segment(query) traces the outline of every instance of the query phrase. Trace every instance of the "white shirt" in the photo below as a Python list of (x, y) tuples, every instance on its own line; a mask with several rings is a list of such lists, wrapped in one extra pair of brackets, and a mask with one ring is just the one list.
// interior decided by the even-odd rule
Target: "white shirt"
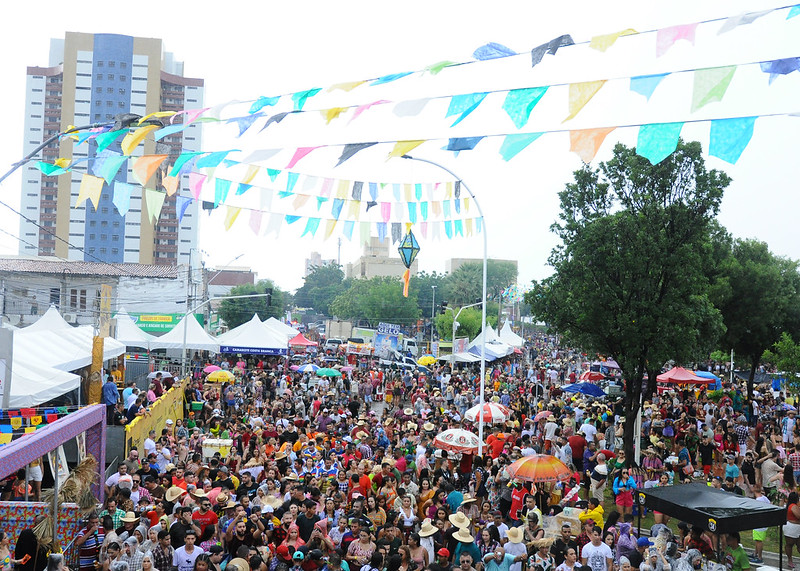
[(501, 523), (500, 526), (495, 526), (495, 522), (491, 522), (487, 525), (489, 526), (493, 526), (497, 527), (500, 539), (503, 540), (507, 538), (507, 532), (509, 528), (508, 527), (505, 523)]
[(178, 571), (193, 571), (195, 561), (200, 555), (204, 553), (203, 549), (196, 545), (194, 545), (192, 553), (187, 553), (185, 546), (176, 549), (173, 556), (173, 566), (177, 567)]
[(581, 550), (581, 560), (586, 559), (586, 564), (590, 567), (592, 571), (612, 571), (607, 568), (607, 560), (613, 559), (613, 555), (609, 546), (603, 542), (598, 547), (590, 543), (584, 546)]
[(583, 434), (587, 442), (587, 443), (595, 441), (595, 437), (597, 433), (595, 426), (590, 423), (585, 423), (581, 425), (578, 431), (579, 433)]
[(145, 457), (149, 456), (150, 453), (154, 453), (156, 450), (156, 446), (154, 440), (148, 437), (149, 438), (146, 438), (144, 442), (144, 446), (146, 454)]

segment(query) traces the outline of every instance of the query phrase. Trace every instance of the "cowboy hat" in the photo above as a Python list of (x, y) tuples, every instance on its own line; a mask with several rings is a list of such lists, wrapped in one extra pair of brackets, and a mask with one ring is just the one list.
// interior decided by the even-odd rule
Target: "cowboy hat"
[(299, 479), (297, 474), (293, 473), (288, 474), (285, 479), (288, 480), (294, 481)]
[(217, 495), (215, 500), (217, 505), (223, 505), (227, 503), (229, 499), (229, 497), (226, 493), (222, 492)]
[(200, 488), (196, 488), (190, 492), (191, 495), (199, 497), (205, 497), (208, 495)]
[(470, 503), (475, 502), (478, 500), (476, 498), (467, 493), (463, 495), (463, 499), (460, 505), (464, 505)]
[(507, 531), (507, 535), (509, 542), (517, 544), (522, 542), (523, 536), (523, 529), (520, 527), (512, 527)]
[(125, 516), (121, 517), (120, 521), (128, 523), (133, 523), (139, 521), (140, 518), (133, 512), (126, 512)]
[(169, 502), (173, 502), (182, 496), (186, 491), (182, 488), (175, 486), (171, 486), (167, 491), (165, 495), (165, 499)]
[(406, 426), (407, 430), (417, 430), (418, 428), (418, 424), (414, 423), (409, 421)]
[(470, 525), (471, 521), (466, 515), (461, 512), (457, 512), (448, 516), (449, 521), (454, 525), (459, 528), (466, 528)]
[(553, 544), (555, 539), (554, 537), (545, 537), (543, 538), (536, 539), (529, 543), (538, 549), (543, 546), (549, 546)]
[(423, 429), (427, 432), (431, 432), (435, 430), (435, 426), (433, 423), (427, 422), (423, 424)]
[(458, 528), (457, 532), (453, 534), (453, 538), (461, 542), (468, 543), (473, 543), (474, 539), (466, 528)]
[(426, 518), (423, 522), (421, 527), (418, 533), (422, 537), (427, 537), (432, 535), (438, 532), (438, 528), (432, 524), (430, 518)]
[(413, 416), (414, 414), (414, 413), (413, 409), (409, 407), (410, 408), (406, 408), (403, 410), (403, 414), (407, 416)]

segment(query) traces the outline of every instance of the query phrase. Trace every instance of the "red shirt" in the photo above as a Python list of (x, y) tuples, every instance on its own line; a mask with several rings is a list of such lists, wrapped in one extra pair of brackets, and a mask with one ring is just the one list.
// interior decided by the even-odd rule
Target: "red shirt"
[(491, 455), (493, 459), (497, 459), (501, 453), (505, 444), (505, 438), (499, 438), (497, 435), (493, 434), (487, 438), (487, 444), (491, 450)]
[(520, 520), (519, 513), (523, 505), (525, 496), (531, 492), (522, 486), (515, 486), (512, 491), (509, 517), (513, 520)]
[(568, 441), (570, 446), (572, 450), (572, 455), (574, 459), (582, 459), (585, 450), (586, 444), (585, 438), (581, 435), (574, 435), (568, 437)]
[(192, 516), (192, 520), (197, 523), (201, 530), (200, 535), (202, 536), (205, 530), (208, 525), (214, 525), (218, 523), (218, 517), (213, 511), (209, 510), (204, 514), (201, 514), (199, 510), (194, 512)]

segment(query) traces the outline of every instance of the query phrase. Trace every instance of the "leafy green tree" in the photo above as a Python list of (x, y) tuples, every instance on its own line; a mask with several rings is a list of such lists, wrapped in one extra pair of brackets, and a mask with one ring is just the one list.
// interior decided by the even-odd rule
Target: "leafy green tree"
[[(468, 262), (460, 266), (446, 278), (445, 293), (445, 299), (449, 302), (461, 306), (470, 304), (480, 300), (482, 296), (482, 262)], [(516, 265), (512, 262), (496, 260), (487, 260), (487, 295), (489, 299), (497, 300), (504, 289), (516, 282), (517, 274)]]
[(717, 277), (711, 289), (712, 299), (722, 314), (726, 329), (721, 345), (727, 348), (733, 348), (736, 355), (749, 361), (748, 397), (752, 399), (754, 378), (762, 353), (779, 341), (782, 332), (787, 332), (790, 336), (800, 334), (800, 276), (797, 262), (776, 256), (769, 251), (767, 244), (756, 240), (734, 240), (731, 253), (722, 261), (717, 271)]
[(549, 261), (556, 273), (535, 286), (525, 297), (534, 315), (556, 329), (570, 341), (587, 350), (613, 357), (620, 365), (627, 381), (625, 399), (626, 420), (624, 442), (628, 457), (633, 459), (634, 429), (642, 398), (642, 378), (648, 372), (651, 392), (662, 363), (671, 358), (681, 361), (708, 354), (722, 330), (721, 317), (708, 298), (705, 270), (711, 258), (710, 238), (711, 222), (716, 215), (725, 189), (731, 181), (725, 173), (705, 169), (700, 143), (680, 141), (674, 154), (654, 166), (632, 149), (618, 143), (611, 159), (595, 168), (587, 165), (574, 173), (575, 180), (559, 194), (561, 205), (560, 220), (552, 228), (563, 242), (552, 251)]
[(313, 266), (308, 276), (304, 277), (304, 285), (295, 292), (295, 303), (300, 307), (311, 307), (318, 313), (330, 316), (330, 304), (334, 298), (345, 290), (344, 279), (344, 272), (339, 264), (326, 264), (319, 266)]
[(795, 342), (788, 333), (783, 332), (780, 338), (772, 347), (773, 350), (766, 350), (762, 356), (762, 361), (771, 363), (776, 367), (777, 371), (786, 375), (787, 388), (796, 393), (800, 388), (800, 380), (797, 375), (800, 374), (800, 344)]
[[(456, 333), (456, 337), (468, 337), (470, 340), (475, 338), (481, 331), (481, 312), (480, 307), (464, 309), (458, 317), (458, 321), (459, 325)], [(440, 338), (452, 341), (452, 332), (454, 312), (447, 311), (443, 314), (437, 315), (435, 319), (435, 324)], [(487, 323), (494, 327), (497, 321), (496, 315), (488, 314), (489, 307), (487, 304)], [(457, 313), (459, 308), (454, 308)]]
[[(410, 295), (415, 295), (417, 299), (420, 313), (423, 318), (429, 318), (434, 304), (439, 304), (444, 298), (445, 293), (444, 288), (448, 275), (435, 272), (429, 274), (423, 271), (411, 277), (409, 291)], [(432, 286), (436, 286), (434, 300), (434, 290)]]
[(272, 294), (270, 298), (265, 297), (238, 299), (225, 299), (221, 302), (218, 312), (219, 316), (223, 319), (230, 329), (234, 328), (250, 320), (256, 313), (262, 321), (272, 316), (279, 319), (284, 315), (286, 306), (287, 294), (281, 290), (269, 280), (261, 280), (255, 284), (245, 284), (237, 286), (231, 289), (229, 296), (260, 294), (266, 293), (271, 288)]
[(330, 312), (338, 318), (364, 323), (371, 327), (375, 327), (380, 322), (390, 322), (408, 326), (413, 325), (420, 315), (417, 297), (409, 291), (409, 298), (403, 297), (402, 292), (403, 288), (402, 283), (398, 278), (390, 277), (375, 277), (370, 279), (356, 279), (351, 281), (349, 288), (335, 298), (330, 305)]

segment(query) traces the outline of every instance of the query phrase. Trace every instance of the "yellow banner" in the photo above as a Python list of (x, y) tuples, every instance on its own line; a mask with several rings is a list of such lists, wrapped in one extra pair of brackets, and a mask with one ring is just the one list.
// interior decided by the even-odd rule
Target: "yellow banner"
[(132, 447), (136, 447), (140, 452), (140, 458), (144, 458), (144, 442), (150, 430), (154, 430), (157, 436), (161, 435), (161, 430), (165, 428), (167, 419), (175, 420), (184, 418), (184, 391), (189, 382), (189, 378), (177, 383), (151, 406), (149, 415), (135, 418), (131, 423), (125, 426), (125, 456), (127, 457)]

